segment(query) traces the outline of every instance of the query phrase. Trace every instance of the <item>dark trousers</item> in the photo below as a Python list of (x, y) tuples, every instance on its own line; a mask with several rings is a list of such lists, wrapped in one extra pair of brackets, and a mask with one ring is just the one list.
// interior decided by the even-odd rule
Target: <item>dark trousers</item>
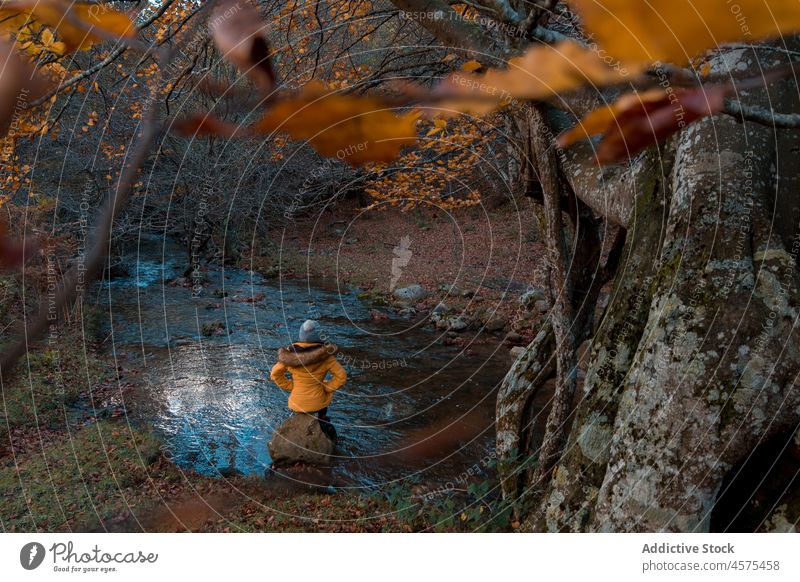
[(329, 418), (327, 414), (328, 408), (326, 407), (314, 413), (319, 421), (322, 431), (332, 440), (336, 440), (337, 436), (336, 431)]

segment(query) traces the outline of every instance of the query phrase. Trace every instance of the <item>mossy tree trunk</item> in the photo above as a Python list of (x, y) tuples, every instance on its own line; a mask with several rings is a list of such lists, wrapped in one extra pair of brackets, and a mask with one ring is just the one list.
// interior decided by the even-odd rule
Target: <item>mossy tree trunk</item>
[[(687, 127), (670, 142), (639, 157), (632, 165), (646, 171), (634, 171), (636, 198), (608, 306), (593, 335), (581, 400), (570, 410), (571, 428), (559, 461), (543, 483), (531, 479), (537, 472), (519, 472), (513, 460), (537, 454), (523, 436), (540, 412), (529, 407), (530, 398), (543, 382), (558, 372), (549, 330), (540, 334), (510, 372), (500, 393), (498, 404), (498, 448), (504, 493), (512, 498), (528, 494), (534, 503), (524, 525), (533, 530), (606, 531), (708, 531), (712, 511), (727, 474), (767, 440), (796, 430), (800, 419), (800, 390), (795, 385), (800, 368), (798, 321), (800, 234), (798, 230), (798, 164), (788, 152), (797, 151), (797, 132), (738, 122), (729, 117), (716, 116)], [(731, 49), (710, 59), (713, 71), (757, 71), (786, 62), (778, 50)], [(787, 83), (748, 93), (743, 99), (779, 111), (797, 111), (797, 95)]]

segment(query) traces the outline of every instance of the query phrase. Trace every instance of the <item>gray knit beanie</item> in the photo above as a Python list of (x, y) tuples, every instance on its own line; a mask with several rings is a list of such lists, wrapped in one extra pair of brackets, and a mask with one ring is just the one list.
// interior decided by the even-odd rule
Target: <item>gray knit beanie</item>
[(316, 321), (312, 320), (306, 320), (301, 326), (299, 334), (299, 341), (313, 343), (322, 343), (322, 341), (319, 334), (320, 328)]

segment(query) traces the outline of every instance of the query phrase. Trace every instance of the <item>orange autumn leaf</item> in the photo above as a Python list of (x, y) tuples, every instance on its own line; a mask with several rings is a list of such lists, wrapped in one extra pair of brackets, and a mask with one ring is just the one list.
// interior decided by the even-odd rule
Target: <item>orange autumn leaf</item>
[(11, 19), (10, 23), (18, 23), (20, 16), (34, 20), (53, 28), (62, 40), (66, 51), (85, 50), (91, 47), (94, 42), (108, 38), (119, 37), (132, 38), (136, 36), (136, 29), (130, 17), (105, 5), (72, 4), (63, 0), (18, 0), (4, 2), (0, 8), (0, 16)]
[(319, 84), (310, 83), (295, 97), (276, 102), (255, 125), (254, 130), (260, 133), (279, 131), (288, 133), (294, 140), (306, 140), (322, 155), (328, 157), (339, 157), (351, 165), (361, 165), (367, 162), (386, 162), (395, 159), (403, 147), (415, 143), (417, 138), (415, 114), (396, 115), (380, 98), (327, 93)]
[(506, 69), (489, 69), (484, 75), (455, 72), (433, 91), (440, 100), (436, 109), (446, 114), (450, 112), (462, 112), (483, 115), (491, 112), (512, 99), (541, 100), (552, 98), (560, 93), (576, 89), (585, 85), (604, 86), (630, 80), (631, 73), (639, 72), (636, 68), (612, 68), (594, 53), (570, 41), (565, 41), (554, 45), (537, 45), (531, 48), (522, 56), (510, 60)]
[(466, 62), (461, 66), (461, 70), (465, 71), (470, 72), (476, 71), (482, 67), (481, 63), (475, 60), (471, 60)]
[(751, 43), (759, 39), (800, 31), (800, 7), (796, 0), (737, 0), (729, 3), (718, 0), (650, 0), (646, 2), (634, 0), (572, 0), (571, 4), (580, 15), (587, 31), (595, 42), (611, 55), (624, 61), (643, 62), (663, 61), (684, 64), (703, 50), (715, 48), (720, 44), (741, 40)]
[(557, 146), (564, 147), (585, 136), (601, 133), (605, 134), (596, 150), (599, 163), (607, 163), (625, 159), (676, 132), (693, 122), (717, 112), (723, 108), (725, 98), (730, 90), (728, 85), (687, 89), (679, 88), (672, 91), (655, 89), (641, 93), (631, 93), (622, 97), (615, 103), (595, 110), (582, 119), (576, 127), (560, 136), (557, 141)]

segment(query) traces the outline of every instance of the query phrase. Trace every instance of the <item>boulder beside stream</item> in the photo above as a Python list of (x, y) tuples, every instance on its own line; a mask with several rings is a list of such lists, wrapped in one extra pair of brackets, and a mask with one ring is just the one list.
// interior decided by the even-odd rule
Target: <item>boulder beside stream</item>
[(335, 446), (335, 439), (330, 438), (323, 430), (317, 417), (306, 414), (294, 414), (281, 425), (275, 432), (268, 445), (269, 454), (275, 466), (284, 466), (299, 463), (314, 465), (329, 465)]

